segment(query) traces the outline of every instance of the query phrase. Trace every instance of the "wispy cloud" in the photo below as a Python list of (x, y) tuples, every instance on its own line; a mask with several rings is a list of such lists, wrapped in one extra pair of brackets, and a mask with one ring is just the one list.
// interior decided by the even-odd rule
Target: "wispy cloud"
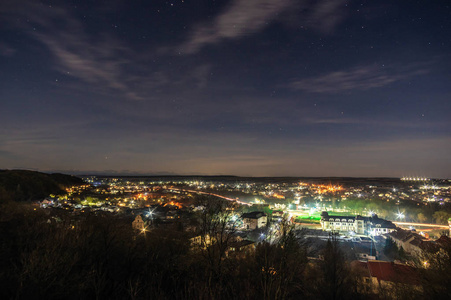
[(259, 30), (278, 17), (278, 14), (290, 7), (294, 2), (290, 0), (234, 0), (228, 8), (213, 21), (213, 24), (202, 24), (196, 28), (187, 42), (181, 47), (185, 52), (190, 53), (196, 52), (204, 46), (209, 44), (213, 44), (225, 39), (231, 39), (244, 36)]
[[(112, 43), (103, 42), (89, 43), (83, 35), (78, 33), (69, 33), (65, 32), (51, 35), (43, 34), (35, 34), (36, 38), (48, 46), (48, 48), (54, 55), (58, 61), (58, 67), (59, 71), (78, 78), (89, 83), (97, 84), (129, 94), (130, 92), (124, 81), (121, 80), (122, 75), (122, 65), (126, 64), (127, 60), (118, 59), (120, 52), (124, 50)], [(64, 40), (62, 37), (63, 33), (65, 36)]]
[(405, 66), (384, 67), (372, 66), (361, 66), (348, 70), (331, 72), (326, 74), (315, 77), (293, 80), (289, 85), (290, 89), (301, 90), (314, 93), (339, 93), (354, 90), (367, 90), (386, 86), (393, 83), (428, 73), (430, 68), (425, 64), (413, 64)]
[[(89, 33), (85, 25), (63, 5), (54, 6), (26, 0), (17, 1), (9, 1), (7, 6), (2, 8), (2, 12), (10, 19), (10, 23), (21, 28), (32, 37), (46, 46), (55, 59), (54, 68), (66, 76), (78, 79), (95, 87), (96, 90), (102, 93), (111, 93), (120, 94), (128, 99), (143, 99), (143, 95), (136, 92), (136, 86), (147, 84), (147, 86), (160, 85), (159, 76), (149, 71), (136, 77), (130, 70), (140, 69), (140, 64), (136, 59), (137, 53), (106, 32), (97, 34)], [(11, 50), (0, 45), (0, 52), (10, 54)], [(15, 22), (14, 19), (25, 19), (27, 22)]]
[[(185, 85), (194, 86), (200, 89), (206, 87), (211, 68), (210, 64), (201, 64), (195, 67), (185, 63), (178, 66), (184, 70), (176, 72), (165, 66), (151, 63), (148, 53), (135, 49), (114, 37), (114, 33), (104, 28), (97, 33), (90, 31), (86, 24), (82, 21), (63, 5), (57, 6), (49, 6), (26, 0), (17, 0), (27, 5), (12, 4), (8, 9), (8, 13), (12, 18), (19, 17), (27, 19), (26, 23), (17, 24), (34, 39), (45, 45), (52, 55), (55, 61), (53, 68), (66, 76), (77, 79), (84, 83), (88, 83), (97, 92), (110, 95), (120, 96), (125, 99), (134, 100), (146, 100), (153, 94), (155, 89), (168, 88), (173, 89), (174, 85)], [(74, 89), (85, 89), (86, 85), (81, 85), (77, 82), (69, 82), (65, 85)], [(8, 54), (12, 51), (5, 48)], [(2, 48), (0, 44), (0, 53)]]
[(188, 53), (195, 53), (205, 46), (218, 43), (224, 40), (240, 38), (257, 32), (263, 29), (275, 21), (280, 21), (285, 14), (295, 9), (301, 16), (302, 22), (310, 26), (316, 30), (327, 32), (332, 30), (343, 18), (344, 14), (342, 12), (344, 0), (323, 0), (317, 1), (301, 0), (297, 1), (293, 0), (234, 0), (228, 7), (211, 22), (201, 24), (195, 27), (188, 40), (176, 50)]
[(327, 0), (323, 1), (310, 1), (311, 9), (310, 14), (305, 15), (306, 21), (307, 19), (307, 24), (323, 32), (330, 32), (345, 18), (345, 14), (344, 10), (346, 1), (344, 0)]
[(14, 55), (14, 54), (16, 51), (15, 49), (8, 45), (4, 43), (0, 43), (0, 55), (8, 57)]

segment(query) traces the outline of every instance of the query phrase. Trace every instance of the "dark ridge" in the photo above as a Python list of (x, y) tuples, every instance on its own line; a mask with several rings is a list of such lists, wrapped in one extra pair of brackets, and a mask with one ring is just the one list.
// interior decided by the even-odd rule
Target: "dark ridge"
[(48, 174), (35, 171), (23, 170), (0, 170), (0, 201), (27, 201), (41, 199), (50, 195), (51, 194), (65, 194), (65, 188), (75, 185), (81, 185), (85, 183), (81, 178), (70, 175), (62, 174), (58, 173)]

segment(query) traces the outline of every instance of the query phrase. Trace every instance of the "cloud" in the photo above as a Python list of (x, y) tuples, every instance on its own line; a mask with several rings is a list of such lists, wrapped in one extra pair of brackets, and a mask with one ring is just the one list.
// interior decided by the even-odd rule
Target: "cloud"
[(429, 71), (425, 64), (413, 64), (405, 66), (384, 67), (370, 66), (360, 66), (349, 70), (341, 71), (336, 71), (315, 77), (293, 80), (289, 85), (290, 88), (297, 90), (302, 90), (313, 93), (340, 93), (352, 90), (367, 90), (382, 87), (400, 81), (428, 73)]
[(305, 16), (307, 24), (320, 31), (325, 32), (329, 32), (333, 31), (336, 26), (344, 19), (345, 15), (344, 11), (345, 3), (348, 1), (342, 0), (327, 0), (325, 1), (313, 1), (312, 6), (311, 13)]
[(55, 57), (58, 63), (57, 68), (60, 72), (70, 76), (78, 78), (88, 83), (111, 90), (119, 91), (129, 98), (136, 99), (140, 98), (123, 80), (126, 66), (132, 63), (128, 58), (133, 55), (130, 50), (123, 46), (117, 41), (105, 35), (97, 38), (93, 40), (84, 32), (83, 28), (76, 19), (65, 13), (61, 21), (65, 22), (70, 29), (56, 29), (55, 21), (51, 19), (46, 20), (45, 26), (50, 30), (41, 32), (34, 32), (33, 35), (36, 39), (45, 44)]
[(66, 34), (64, 39), (57, 35), (34, 34), (40, 41), (47, 45), (49, 49), (54, 55), (58, 61), (59, 65), (58, 69), (62, 72), (79, 78), (87, 82), (94, 84), (104, 84), (109, 88), (125, 92), (129, 92), (124, 82), (120, 80), (121, 75), (121, 65), (127, 62), (116, 59), (120, 55), (115, 55), (111, 52), (117, 51), (117, 47), (111, 44), (107, 47), (99, 42), (97, 46), (90, 43), (80, 34)]
[[(194, 67), (188, 62), (178, 61), (178, 70), (166, 66), (174, 63), (174, 58), (160, 55), (158, 64), (156, 64), (154, 54), (135, 49), (114, 37), (116, 33), (106, 28), (90, 30), (87, 23), (74, 14), (72, 9), (61, 4), (55, 6), (44, 5), (37, 2), (26, 0), (17, 0), (17, 2), (9, 1), (9, 5), (0, 9), (7, 17), (8, 23), (16, 29), (19, 28), (46, 47), (56, 63), (51, 66), (66, 77), (77, 79), (77, 81), (59, 81), (58, 85), (64, 84), (66, 88), (78, 90), (86, 90), (86, 82), (98, 93), (117, 96), (131, 100), (146, 100), (155, 95), (155, 90), (167, 89), (173, 90), (175, 85), (202, 88), (207, 86), (211, 68), (211, 64), (199, 64)], [(13, 50), (0, 43), (0, 55), (13, 55)], [(28, 22), (15, 22), (19, 19), (26, 19)], [(122, 2), (116, 0), (115, 5), (120, 5)]]
[(235, 0), (228, 8), (213, 21), (213, 24), (202, 24), (196, 28), (187, 42), (182, 47), (185, 52), (190, 53), (196, 52), (206, 45), (216, 43), (224, 39), (232, 39), (246, 35), (257, 31), (266, 26), (270, 22), (277, 18), (278, 14), (290, 7), (294, 3), (290, 0)]
[[(19, 28), (41, 43), (45, 45), (55, 59), (56, 64), (54, 68), (63, 74), (90, 84), (103, 93), (118, 93), (129, 99), (142, 99), (143, 97), (135, 92), (134, 87), (139, 79), (140, 84), (147, 83), (154, 78), (152, 74), (141, 75), (139, 78), (133, 77), (129, 70), (137, 69), (139, 64), (133, 59), (137, 54), (107, 33), (102, 33), (95, 35), (88, 33), (86, 26), (63, 5), (44, 5), (37, 2), (22, 0), (24, 1), (10, 2), (1, 10), (9, 19), (10, 24)], [(11, 50), (0, 45), (0, 54), (11, 54)], [(15, 22), (17, 20), (26, 18), (27, 22)], [(132, 81), (127, 78), (134, 78)]]
[(241, 38), (248, 35), (255, 33), (263, 29), (275, 21), (281, 20), (284, 15), (294, 10), (300, 14), (299, 18), (304, 22), (316, 30), (326, 32), (330, 31), (343, 19), (344, 15), (342, 11), (344, 0), (327, 0), (317, 1), (301, 0), (297, 1), (293, 0), (234, 0), (229, 6), (210, 23), (201, 24), (195, 27), (188, 40), (176, 49), (189, 53), (195, 53), (205, 46), (218, 43), (224, 40)]
[(4, 43), (0, 43), (0, 56), (4, 56), (9, 57), (14, 55), (16, 51), (15, 49), (8, 45)]

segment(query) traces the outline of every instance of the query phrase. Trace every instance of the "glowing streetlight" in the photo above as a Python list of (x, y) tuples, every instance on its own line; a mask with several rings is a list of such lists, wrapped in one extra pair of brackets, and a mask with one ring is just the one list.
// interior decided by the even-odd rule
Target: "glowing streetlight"
[(149, 207), (149, 212), (147, 214), (148, 217), (152, 217), (153, 215), (153, 213), (156, 208), (155, 208), (152, 210), (151, 211)]
[(405, 214), (400, 212), (397, 213), (397, 218), (400, 219), (404, 219), (405, 218)]

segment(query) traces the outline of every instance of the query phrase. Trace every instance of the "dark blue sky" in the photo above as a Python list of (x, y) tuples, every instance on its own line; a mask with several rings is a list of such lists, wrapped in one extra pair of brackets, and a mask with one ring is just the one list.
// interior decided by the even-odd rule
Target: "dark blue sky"
[(243, 0), (215, 1), (210, 0), (146, 1), (65, 1), (1, 0), (0, 5), (0, 168), (20, 168), (77, 173), (202, 174), (226, 174), (260, 176), (423, 176), (451, 178), (451, 3), (447, 1)]

